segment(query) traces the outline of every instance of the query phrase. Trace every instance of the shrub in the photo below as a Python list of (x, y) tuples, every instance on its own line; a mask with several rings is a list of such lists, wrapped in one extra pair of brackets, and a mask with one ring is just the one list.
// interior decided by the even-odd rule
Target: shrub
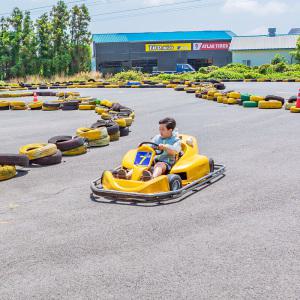
[(272, 60), (271, 59), (271, 64), (274, 65), (281, 63), (286, 63), (286, 59), (281, 55), (280, 54), (276, 54)]

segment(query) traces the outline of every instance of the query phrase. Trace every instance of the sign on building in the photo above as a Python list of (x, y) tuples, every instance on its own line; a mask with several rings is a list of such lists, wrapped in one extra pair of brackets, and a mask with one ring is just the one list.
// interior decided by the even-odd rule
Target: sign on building
[(201, 51), (216, 50), (221, 50), (225, 51), (229, 49), (230, 45), (230, 42), (201, 42), (197, 43), (193, 43), (193, 50), (197, 51), (197, 50)]
[(171, 43), (169, 44), (145, 44), (145, 51), (148, 52), (159, 52), (176, 51), (191, 51), (192, 49), (191, 43)]

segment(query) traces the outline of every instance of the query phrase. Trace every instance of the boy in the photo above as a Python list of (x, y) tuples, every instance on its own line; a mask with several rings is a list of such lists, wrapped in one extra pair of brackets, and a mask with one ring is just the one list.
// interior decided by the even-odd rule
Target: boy
[[(154, 161), (155, 165), (154, 164), (153, 175), (150, 171), (146, 170), (143, 172), (142, 179), (143, 181), (147, 181), (157, 177), (170, 171), (172, 167), (176, 162), (176, 158), (177, 154), (181, 151), (181, 142), (174, 131), (176, 127), (176, 121), (172, 118), (167, 117), (159, 121), (159, 130), (160, 134), (156, 135), (152, 140), (152, 142), (159, 145), (158, 148), (160, 150), (164, 150), (162, 154), (156, 156)], [(117, 174), (118, 178), (128, 178), (131, 176), (131, 172), (126, 173), (125, 169), (121, 169)]]

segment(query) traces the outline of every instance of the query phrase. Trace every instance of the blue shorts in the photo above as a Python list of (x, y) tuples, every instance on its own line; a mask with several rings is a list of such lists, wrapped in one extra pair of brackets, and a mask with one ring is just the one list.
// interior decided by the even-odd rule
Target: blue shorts
[(166, 172), (168, 173), (170, 172), (172, 168), (175, 163), (171, 164), (173, 163), (169, 163), (164, 161), (160, 161), (160, 160), (155, 158), (154, 161), (154, 163), (156, 163), (160, 162), (165, 164), (166, 166)]

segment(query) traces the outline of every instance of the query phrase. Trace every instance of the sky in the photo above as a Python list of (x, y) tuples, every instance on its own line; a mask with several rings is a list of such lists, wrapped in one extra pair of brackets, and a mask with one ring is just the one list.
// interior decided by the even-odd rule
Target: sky
[[(266, 34), (269, 27), (273, 27), (277, 28), (277, 33), (287, 33), (292, 27), (300, 27), (300, 20), (299, 16), (300, 8), (300, 0), (65, 0), (69, 7), (78, 4), (85, 3), (88, 7), (92, 18), (90, 29), (92, 33), (131, 32), (172, 31), (205, 30), (230, 30), (239, 35), (247, 35)], [(34, 19), (43, 13), (50, 10), (50, 6), (56, 3), (56, 0), (10, 0), (8, 1), (0, 0), (0, 15), (2, 16), (11, 11), (14, 7), (18, 7), (23, 10), (29, 9)]]

